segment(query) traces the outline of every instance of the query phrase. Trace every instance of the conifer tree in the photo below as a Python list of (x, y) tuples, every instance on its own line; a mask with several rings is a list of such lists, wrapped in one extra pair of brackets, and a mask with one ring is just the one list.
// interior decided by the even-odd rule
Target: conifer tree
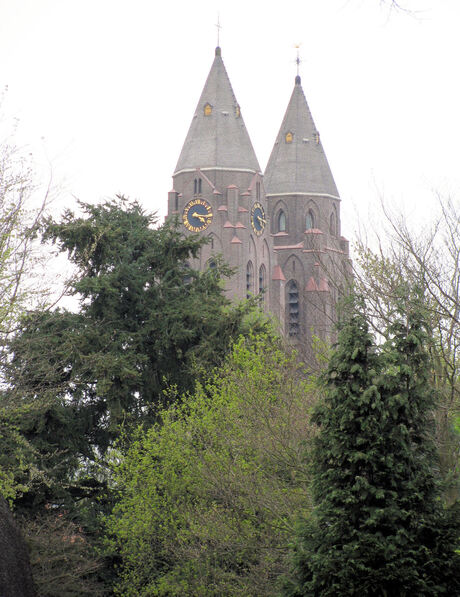
[[(436, 460), (430, 429), (435, 397), (430, 385), (426, 351), (427, 337), (420, 301), (401, 301), (392, 326), (389, 342), (379, 350), (375, 345), (359, 301), (351, 300), (339, 329), (338, 341), (325, 375), (325, 398), (313, 416), (320, 429), (315, 448), (313, 480), (315, 508), (310, 519), (301, 526), (295, 552), (294, 565), (295, 579), (286, 586), (285, 594), (296, 597), (349, 595), (393, 597), (460, 594), (459, 557), (455, 552), (458, 542), (458, 526), (444, 509), (440, 499), (440, 487), (436, 477)], [(404, 311), (408, 304), (413, 304), (410, 312)]]

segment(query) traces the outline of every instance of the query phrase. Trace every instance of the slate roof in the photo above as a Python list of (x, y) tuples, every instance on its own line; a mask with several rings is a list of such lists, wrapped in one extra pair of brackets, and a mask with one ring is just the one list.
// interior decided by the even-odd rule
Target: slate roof
[[(300, 76), (296, 76), (295, 85), (284, 118), (266, 168), (264, 179), (264, 185), (267, 195), (292, 194), (323, 194), (338, 197), (338, 192), (325, 154), (302, 88)], [(286, 137), (290, 132), (293, 141), (287, 142)]]
[[(241, 114), (240, 108), (232, 89), (221, 55), (221, 50), (217, 46), (214, 60), (200, 98), (177, 164), (175, 170), (175, 174), (182, 170), (199, 168), (203, 169), (216, 167), (221, 168), (248, 170), (261, 173), (261, 170)], [(205, 108), (208, 104), (210, 108), (210, 114), (206, 115)]]

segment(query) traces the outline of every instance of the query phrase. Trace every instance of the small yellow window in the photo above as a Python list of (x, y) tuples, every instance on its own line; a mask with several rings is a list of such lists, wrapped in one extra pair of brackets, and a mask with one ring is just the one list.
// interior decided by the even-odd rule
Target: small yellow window
[(204, 107), (204, 115), (206, 116), (210, 116), (212, 112), (212, 106), (208, 103), (206, 103)]
[(285, 142), (288, 143), (292, 143), (293, 139), (293, 135), (292, 132), (287, 132), (285, 136)]

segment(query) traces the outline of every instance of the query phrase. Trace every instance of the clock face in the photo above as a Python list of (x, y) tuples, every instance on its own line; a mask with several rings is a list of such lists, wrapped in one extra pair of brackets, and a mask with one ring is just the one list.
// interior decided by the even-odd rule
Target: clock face
[(202, 231), (208, 227), (212, 221), (213, 215), (211, 205), (205, 200), (197, 198), (190, 201), (185, 206), (182, 217), (184, 225), (190, 232), (198, 232)]
[(260, 203), (256, 202), (253, 206), (251, 212), (251, 224), (254, 231), (257, 236), (261, 235), (265, 227), (266, 222), (264, 209)]

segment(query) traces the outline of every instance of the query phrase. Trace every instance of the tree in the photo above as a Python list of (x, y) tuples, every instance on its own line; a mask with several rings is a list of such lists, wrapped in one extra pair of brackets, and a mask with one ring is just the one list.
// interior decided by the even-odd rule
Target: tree
[(420, 287), (423, 292), (425, 312), (432, 332), (429, 339), (430, 373), (430, 383), (434, 385), (439, 396), (436, 417), (437, 442), (443, 475), (449, 482), (448, 495), (451, 502), (460, 496), (458, 458), (460, 447), (460, 436), (454, 429), (455, 421), (460, 418), (460, 246), (460, 213), (452, 200), (438, 197), (439, 212), (428, 225), (415, 231), (404, 217), (395, 215), (383, 206), (383, 217), (381, 221), (386, 222), (386, 241), (378, 237), (378, 250), (370, 249), (368, 240), (358, 239), (354, 272), (356, 289), (366, 300), (369, 323), (378, 334), (389, 329), (398, 298), (398, 288), (403, 284)]
[[(28, 312), (18, 320), (18, 329), (7, 345), (10, 356), (3, 364), (4, 376), (3, 400), (16, 405), (13, 424), (21, 450), (30, 450), (26, 459), (6, 445), (1, 457), (11, 484), (17, 487), (15, 505), (34, 550), (34, 560), (43, 591), (60, 596), (64, 590), (57, 578), (66, 578), (69, 591), (94, 593), (100, 590), (99, 577), (110, 577), (110, 564), (104, 569), (91, 569), (91, 559), (97, 560), (94, 549), (100, 538), (101, 517), (111, 500), (107, 462), (114, 439), (141, 423), (147, 425), (155, 421), (166, 400), (174, 399), (173, 393), (166, 394), (164, 390), (173, 384), (179, 393), (193, 387), (195, 381), (221, 362), (233, 339), (246, 330), (266, 326), (249, 303), (233, 306), (224, 295), (222, 277), (232, 273), (223, 264), (201, 273), (191, 270), (186, 263), (199, 252), (203, 240), (195, 236), (183, 237), (173, 222), (154, 229), (155, 217), (144, 212), (137, 203), (118, 198), (98, 206), (80, 205), (84, 215), (78, 218), (68, 209), (60, 222), (48, 217), (42, 228), (43, 241), (56, 243), (61, 253), (67, 252), (77, 272), (68, 285), (78, 302), (78, 309), (38, 309)], [(60, 546), (65, 554), (58, 571), (54, 565), (55, 555), (51, 550)], [(73, 543), (66, 542), (67, 530), (74, 528), (81, 539)], [(59, 532), (55, 532), (56, 520), (61, 523)]]
[(238, 342), (226, 362), (206, 384), (198, 385), (194, 393), (161, 413), (160, 421), (146, 432), (140, 431), (125, 456), (120, 455), (115, 467), (116, 504), (108, 523), (111, 547), (121, 560), (117, 595), (172, 595), (261, 597), (276, 594), (279, 575), (288, 570), (288, 544), (298, 513), (309, 511), (309, 479), (305, 448), (313, 431), (309, 421), (310, 409), (315, 398), (312, 381), (305, 381), (303, 367), (297, 363), (296, 355), (288, 355), (272, 340), (260, 336)]
[(22, 474), (34, 459), (34, 450), (19, 430), (20, 421), (31, 413), (32, 404), (12, 399), (7, 389), (5, 370), (11, 355), (8, 347), (9, 339), (16, 330), (20, 318), (31, 304), (45, 304), (48, 298), (47, 290), (43, 284), (42, 267), (45, 256), (39, 252), (35, 240), (39, 226), (47, 208), (50, 197), (50, 186), (43, 191), (34, 181), (32, 159), (13, 143), (13, 134), (8, 134), (0, 140), (0, 495), (9, 500), (13, 499), (17, 494), (28, 490)]
[[(96, 206), (80, 204), (85, 216), (77, 217), (67, 210), (59, 223), (50, 218), (45, 222), (43, 239), (57, 244), (61, 252), (66, 252), (78, 271), (70, 287), (79, 301), (78, 313), (62, 309), (32, 312), (22, 319), (21, 328), (8, 346), (13, 356), (7, 367), (7, 378), (14, 400), (44, 401), (49, 406), (22, 420), (22, 434), (35, 445), (42, 459), (40, 465), (56, 482), (53, 493), (64, 487), (75, 497), (79, 490), (71, 485), (78, 470), (80, 488), (87, 487), (82, 495), (90, 495), (95, 476), (82, 474), (82, 463), (97, 462), (119, 434), (119, 425), (130, 426), (154, 421), (165, 398), (164, 389), (174, 384), (180, 392), (192, 388), (197, 377), (219, 364), (233, 340), (245, 329), (247, 316), (251, 313), (251, 303), (233, 306), (224, 295), (221, 278), (231, 273), (223, 263), (201, 273), (188, 268), (187, 261), (198, 254), (203, 240), (195, 236), (183, 237), (173, 222), (154, 229), (155, 217), (145, 213), (138, 204), (121, 198)], [(264, 327), (254, 314), (250, 325)]]
[(301, 527), (295, 554), (295, 579), (287, 585), (285, 593), (292, 596), (321, 595), (405, 596), (454, 595), (460, 590), (458, 543), (459, 525), (442, 505), (440, 484), (436, 476), (435, 451), (430, 430), (436, 393), (429, 383), (426, 322), (420, 298), (405, 296), (410, 299), (401, 301), (388, 335), (389, 340), (381, 350), (376, 347), (361, 305), (354, 303), (341, 323), (338, 341), (325, 376), (325, 398), (313, 417), (321, 429), (314, 452), (314, 509), (311, 517)]

